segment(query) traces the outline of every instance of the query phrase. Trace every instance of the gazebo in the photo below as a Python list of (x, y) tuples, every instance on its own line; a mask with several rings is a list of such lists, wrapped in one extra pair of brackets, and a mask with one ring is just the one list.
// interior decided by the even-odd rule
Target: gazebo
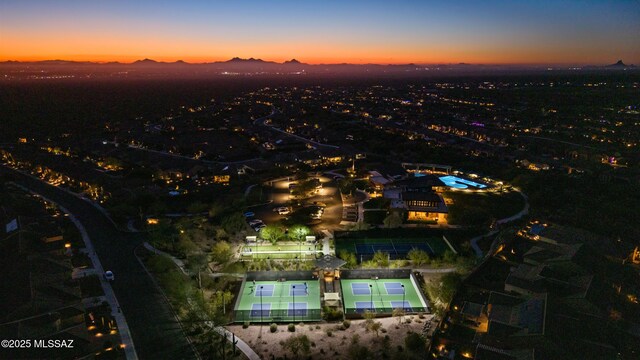
[(334, 256), (327, 254), (315, 261), (315, 264), (318, 269), (318, 273), (320, 273), (322, 277), (321, 286), (321, 291), (323, 294), (324, 306), (339, 307), (341, 297), (339, 291), (339, 286), (338, 282), (340, 278), (340, 272), (339, 268), (345, 265), (345, 261)]

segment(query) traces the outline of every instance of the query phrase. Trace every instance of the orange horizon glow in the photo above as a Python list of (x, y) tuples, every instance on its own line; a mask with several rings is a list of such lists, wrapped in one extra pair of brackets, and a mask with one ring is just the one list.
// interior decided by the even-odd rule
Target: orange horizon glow
[[(64, 43), (43, 41), (39, 38), (22, 36), (4, 39), (0, 48), (0, 61), (19, 61), (23, 62), (51, 60), (87, 61), (99, 63), (115, 62), (130, 63), (147, 58), (162, 62), (174, 62), (180, 60), (193, 64), (226, 61), (234, 57), (259, 59), (281, 63), (293, 59), (312, 65), (349, 63), (354, 64), (409, 64), (430, 65), (463, 63), (493, 65), (591, 65), (608, 64), (619, 60), (605, 54), (594, 53), (588, 49), (582, 49), (566, 51), (559, 47), (549, 46), (543, 49), (520, 46), (512, 46), (477, 44), (470, 42), (462, 44), (436, 44), (414, 48), (405, 44), (384, 45), (374, 44), (359, 46), (350, 43), (306, 42), (298, 42), (267, 44), (224, 44), (220, 47), (195, 41), (181, 41), (177, 39), (167, 42), (146, 38), (128, 38), (126, 42), (115, 38), (92, 39), (78, 35), (66, 37)], [(634, 52), (635, 57), (640, 58), (640, 50)]]
[(568, 59), (557, 59), (551, 62), (541, 57), (537, 59), (527, 58), (517, 58), (511, 61), (500, 58), (490, 57), (484, 57), (472, 59), (449, 58), (441, 57), (423, 58), (417, 61), (413, 58), (395, 59), (391, 60), (385, 56), (364, 58), (355, 56), (346, 56), (342, 58), (334, 56), (312, 56), (308, 57), (288, 56), (269, 57), (256, 55), (201, 56), (149, 55), (72, 55), (57, 53), (53, 53), (49, 55), (37, 55), (13, 56), (5, 54), (0, 54), (0, 62), (12, 61), (25, 62), (35, 62), (53, 60), (83, 62), (90, 62), (98, 64), (104, 64), (115, 62), (126, 64), (130, 64), (140, 60), (148, 59), (160, 62), (172, 63), (178, 61), (183, 61), (189, 64), (202, 64), (227, 61), (235, 57), (246, 59), (252, 58), (272, 62), (281, 63), (295, 59), (302, 63), (312, 65), (328, 65), (343, 64), (365, 65), (369, 64), (386, 65), (401, 65), (412, 64), (428, 66), (458, 64), (463, 63), (473, 65), (528, 65), (535, 66), (558, 65), (598, 65), (609, 64), (619, 59), (613, 59), (575, 62)]

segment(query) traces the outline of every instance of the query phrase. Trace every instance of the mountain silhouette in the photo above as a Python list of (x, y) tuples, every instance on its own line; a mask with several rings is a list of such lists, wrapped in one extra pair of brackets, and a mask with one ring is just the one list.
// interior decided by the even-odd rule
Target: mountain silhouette
[(618, 60), (615, 64), (607, 65), (610, 67), (624, 67), (628, 66), (621, 60)]
[(146, 58), (142, 60), (138, 60), (133, 63), (133, 64), (146, 65), (155, 64), (159, 64), (159, 62), (151, 59)]

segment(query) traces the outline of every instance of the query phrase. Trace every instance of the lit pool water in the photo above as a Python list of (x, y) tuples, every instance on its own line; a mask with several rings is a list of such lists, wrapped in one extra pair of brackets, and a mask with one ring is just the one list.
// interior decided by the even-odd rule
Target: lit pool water
[(479, 189), (483, 189), (487, 187), (486, 185), (474, 182), (470, 180), (464, 179), (454, 176), (448, 175), (450, 176), (443, 176), (438, 178), (448, 186), (453, 188), (462, 189), (466, 189), (472, 187)]

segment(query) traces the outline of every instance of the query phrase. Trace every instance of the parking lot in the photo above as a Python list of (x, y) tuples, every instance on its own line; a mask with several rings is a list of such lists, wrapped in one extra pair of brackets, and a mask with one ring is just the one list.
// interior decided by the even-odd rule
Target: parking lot
[(290, 185), (297, 183), (291, 178), (281, 178), (267, 183), (264, 189), (267, 193), (269, 203), (247, 209), (254, 214), (250, 219), (260, 219), (265, 225), (294, 223), (307, 225), (315, 231), (322, 229), (328, 229), (339, 224), (342, 218), (343, 212), (341, 197), (336, 184), (332, 178), (325, 176), (316, 176), (322, 185), (312, 196), (303, 199), (292, 196)]

